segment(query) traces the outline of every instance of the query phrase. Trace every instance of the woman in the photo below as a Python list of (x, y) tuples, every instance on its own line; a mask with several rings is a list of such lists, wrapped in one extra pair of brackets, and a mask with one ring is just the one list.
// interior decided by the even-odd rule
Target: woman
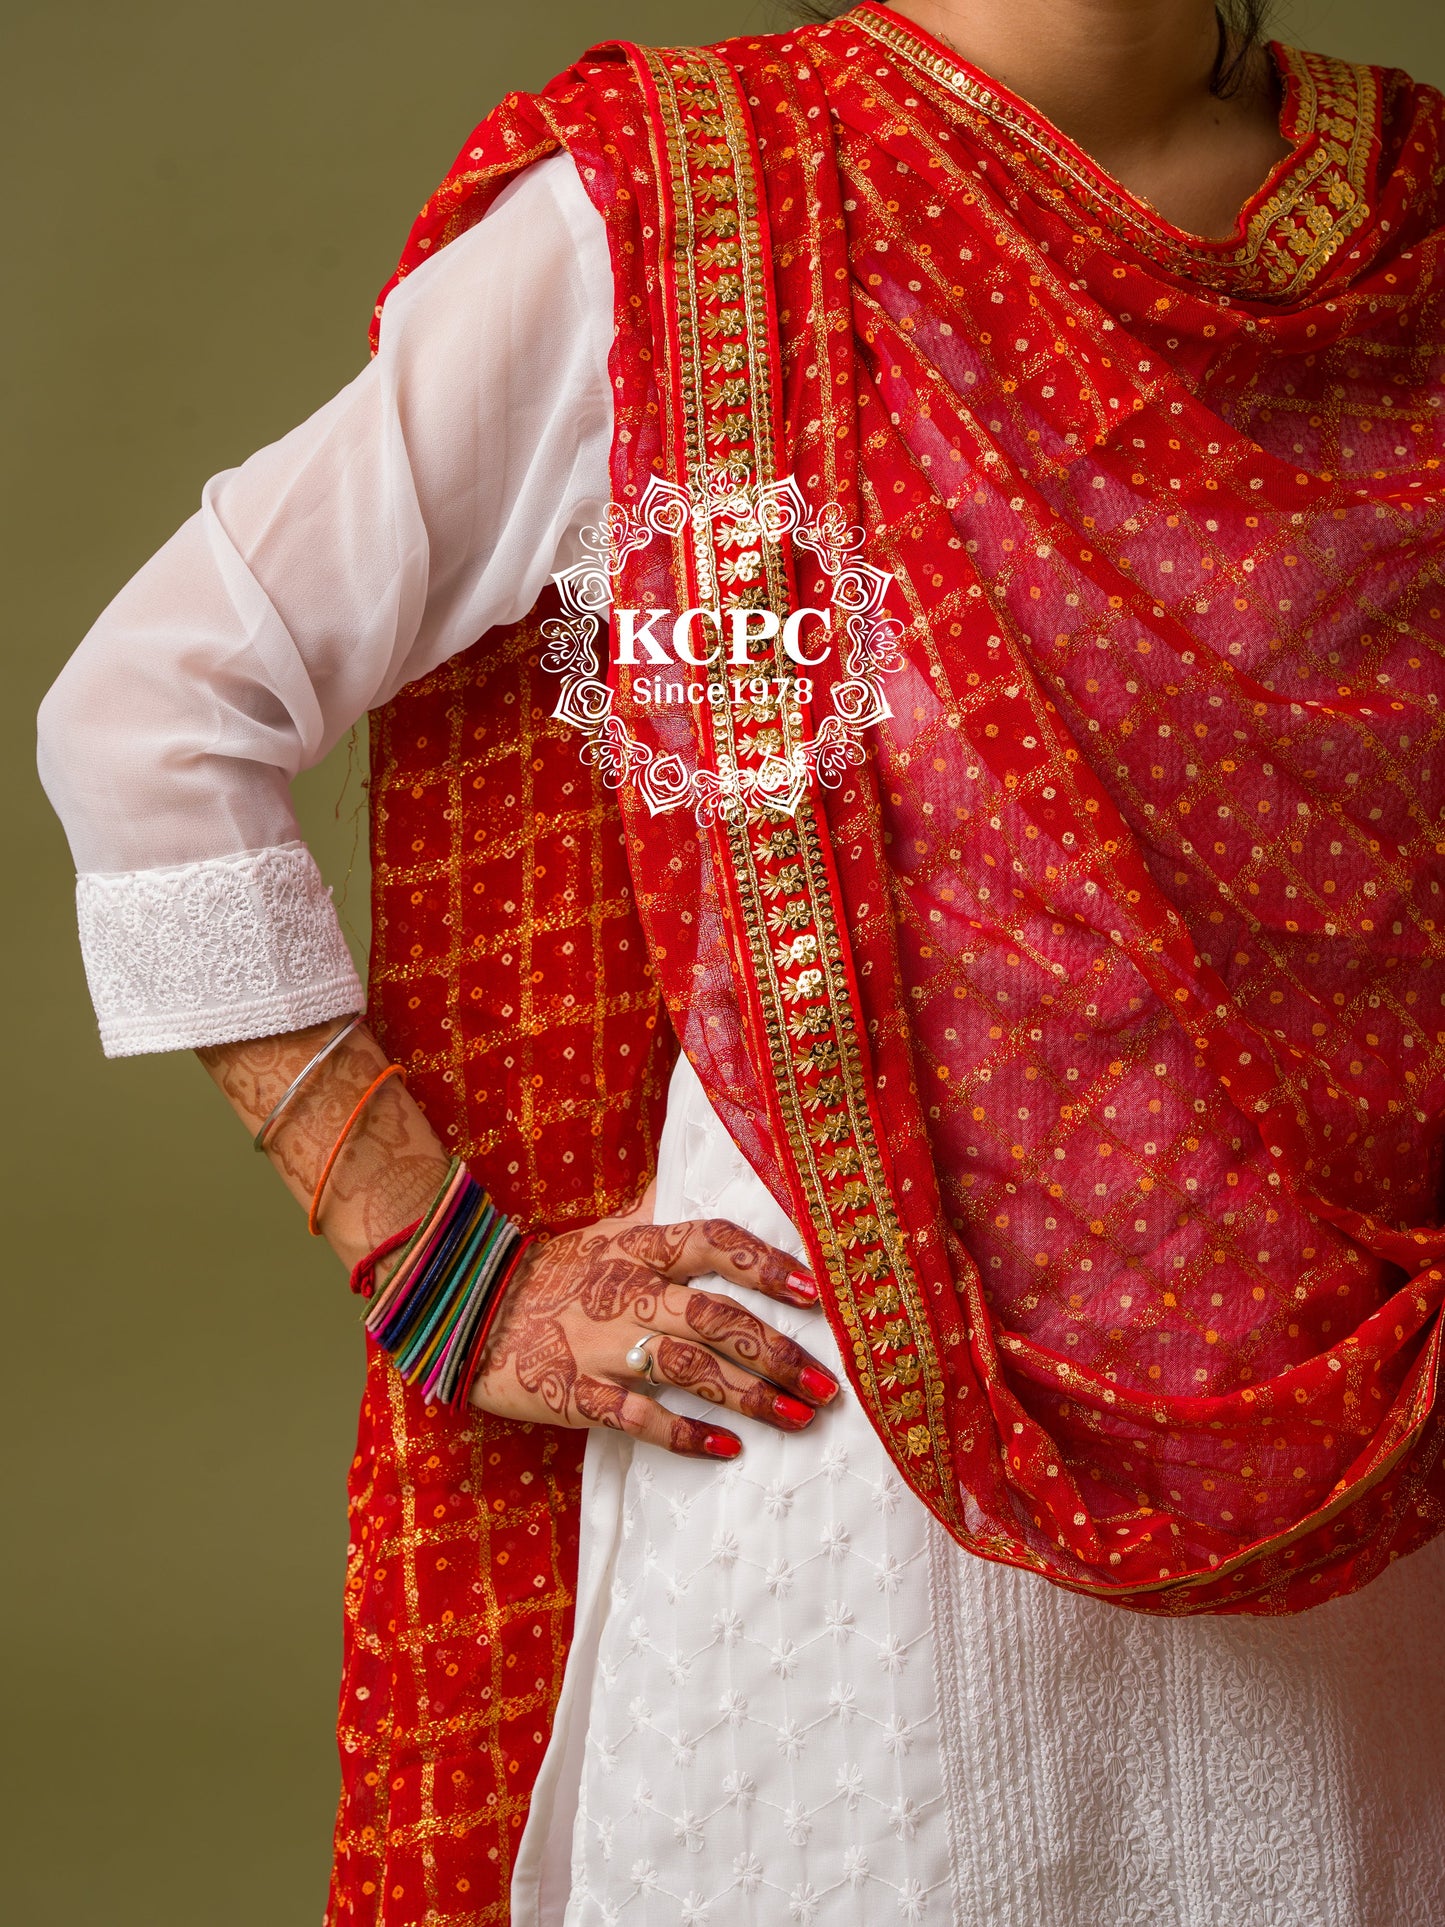
[[(1403, 79), (1259, 43), (1254, 20), (1141, 0), (869, 0), (834, 23), (700, 53), (598, 48), (539, 97), (503, 102), (417, 223), (369, 371), (291, 437), (209, 486), (201, 510), (107, 611), (46, 704), (42, 762), (76, 850), (87, 961), (109, 1050), (194, 1047), (372, 1302), (373, 1346), (356, 1464), (333, 1921), (1421, 1922), (1441, 1918), (1440, 1422), (1434, 1404), (1441, 1276), (1437, 727), (1439, 99)], [(373, 1028), (286, 802), (286, 782), (373, 708)], [(615, 616), (607, 669), (589, 621), (607, 599)], [(831, 609), (847, 647), (801, 640)]]

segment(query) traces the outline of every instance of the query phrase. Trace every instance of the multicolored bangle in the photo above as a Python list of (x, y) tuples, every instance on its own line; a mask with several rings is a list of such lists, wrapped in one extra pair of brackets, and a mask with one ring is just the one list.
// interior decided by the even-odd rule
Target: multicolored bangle
[(502, 1213), (459, 1158), (452, 1161), (443, 1185), (422, 1219), (408, 1233), (398, 1233), (362, 1260), (353, 1273), (352, 1286), (368, 1296), (374, 1291), (376, 1263), (405, 1241), (400, 1260), (384, 1287), (375, 1292), (365, 1318), (366, 1328), (392, 1356), (402, 1376), (429, 1401), (456, 1407), (464, 1405), (505, 1290), (526, 1251), (537, 1241)]

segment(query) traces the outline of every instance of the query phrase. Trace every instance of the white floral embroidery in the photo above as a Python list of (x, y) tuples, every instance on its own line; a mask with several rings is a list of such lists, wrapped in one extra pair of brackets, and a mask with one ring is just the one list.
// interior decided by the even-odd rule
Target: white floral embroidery
[(927, 1891), (917, 1879), (907, 1879), (899, 1891), (896, 1904), (899, 1915), (906, 1921), (915, 1922), (923, 1920), (926, 1908)]
[(77, 881), (77, 912), (84, 963), (105, 1051), (110, 1056), (193, 1048), (308, 1026), (364, 1007), (365, 997), (327, 888), (308, 849), (297, 843), (171, 868), (112, 874), (82, 874)]

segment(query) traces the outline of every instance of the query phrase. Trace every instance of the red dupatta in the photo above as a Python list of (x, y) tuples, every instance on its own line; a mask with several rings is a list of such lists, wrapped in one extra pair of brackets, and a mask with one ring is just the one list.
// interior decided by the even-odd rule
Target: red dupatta
[[(609, 224), (617, 292), (613, 501), (635, 506), (656, 474), (687, 488), (721, 463), (838, 505), (894, 582), (903, 658), (866, 751), (787, 811), (658, 814), (581, 762), (541, 663), (548, 606), (403, 694), (374, 730), (375, 1017), (439, 1126), (518, 1212), (551, 1226), (593, 1218), (635, 1190), (654, 1146), (669, 1047), (659, 996), (726, 1124), (807, 1237), (856, 1392), (913, 1489), (970, 1549), (1143, 1611), (1292, 1611), (1353, 1589), (1442, 1526), (1437, 1376), (1444, 980), (1439, 953), (1439, 638), (1437, 96), (1394, 76), (1276, 48), (1291, 153), (1246, 207), (1233, 242), (1191, 241), (1119, 189), (1029, 107), (869, 3), (833, 25), (697, 53), (599, 49), (540, 96), (502, 103), (416, 225), (403, 271), (472, 223), (519, 165), (566, 145)], [(374, 1356), (358, 1456), (334, 1918), (497, 1920), (566, 1654), (575, 1553), (576, 1439), (421, 1410)], [(612, 685), (640, 740), (704, 769), (754, 766), (777, 749), (768, 707), (643, 716), (616, 670)], [(660, 542), (622, 563), (618, 602), (701, 603), (722, 548)], [(759, 545), (770, 604), (826, 600), (817, 559), (784, 540)], [(819, 671), (810, 727), (835, 694)]]
[(869, 4), (817, 43), (848, 223), (861, 437), (860, 503), (910, 606), (916, 677), (879, 736), (857, 804), (823, 794), (873, 1063), (900, 1233), (921, 1302), (917, 1417), (897, 1456), (930, 1451), (944, 1412), (960, 1494), (949, 1523), (975, 1549), (1144, 1610), (1294, 1610), (1350, 1589), (1441, 1528), (1439, 1353), (1442, 1008), (1439, 722), (1439, 370), (1438, 97), (1394, 77), (1276, 48), (1290, 155), (1245, 207), (1234, 242), (1195, 243), (1123, 193), (1029, 108)]

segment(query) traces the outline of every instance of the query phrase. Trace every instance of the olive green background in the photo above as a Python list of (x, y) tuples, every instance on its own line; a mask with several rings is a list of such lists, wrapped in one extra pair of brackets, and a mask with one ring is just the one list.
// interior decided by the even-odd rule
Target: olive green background
[[(260, 0), (224, 7), (169, 0), (4, 0), (0, 15), (7, 270), (0, 319), (0, 403), (3, 407), (4, 883), (0, 1161), (6, 1184), (0, 1547), (1, 1911), (17, 1927), (308, 1927), (322, 1912), (336, 1774), (332, 1733), (345, 1533), (343, 1496), (362, 1358), (355, 1308), (333, 1259), (317, 1245), (189, 1055), (106, 1063), (99, 1052), (74, 937), (69, 854), (33, 775), (33, 712), (47, 684), (110, 595), (194, 507), (203, 481), (306, 416), (362, 366), (369, 311), (415, 212), (476, 120), (508, 89), (536, 85), (604, 36), (677, 43), (775, 26), (769, 0), (565, 0), (519, 9), (490, 0)], [(1282, 36), (1445, 82), (1445, 19), (1436, 0), (1300, 0), (1278, 16)], [(299, 786), (303, 828), (338, 893), (361, 955), (365, 930), (364, 791), (341, 753)]]

